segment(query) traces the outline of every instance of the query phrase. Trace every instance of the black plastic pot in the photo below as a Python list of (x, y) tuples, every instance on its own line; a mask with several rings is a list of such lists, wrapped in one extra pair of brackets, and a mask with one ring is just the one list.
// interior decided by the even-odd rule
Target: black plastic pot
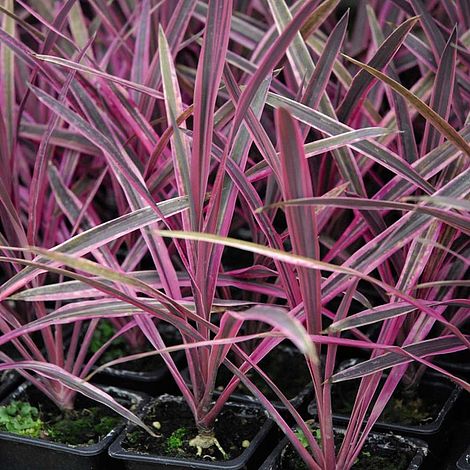
[[(164, 365), (153, 371), (145, 372), (135, 371), (111, 367), (105, 369), (96, 374), (93, 379), (98, 383), (109, 386), (120, 387), (124, 386), (125, 388), (141, 392), (154, 396), (164, 393), (176, 391), (176, 385), (166, 365)], [(175, 353), (176, 360), (183, 359), (184, 354), (182, 353), (179, 358)]]
[[(303, 406), (307, 398), (311, 396), (311, 387), (303, 391), (295, 397), (289, 400), (289, 401), (297, 410)], [(230, 400), (240, 403), (249, 404), (253, 404), (260, 405), (259, 401), (254, 397), (248, 395), (238, 394), (235, 393), (230, 396)], [(286, 413), (287, 409), (283, 403), (279, 401), (273, 401), (272, 403), (277, 410), (282, 413)], [(219, 396), (218, 391), (214, 396)]]
[(0, 401), (6, 396), (13, 390), (18, 387), (22, 379), (22, 377), (15, 372), (11, 371), (6, 371), (0, 375)]
[[(171, 375), (168, 368), (162, 360), (161, 363), (155, 370), (145, 371), (129, 370), (125, 368), (126, 364), (122, 364), (121, 367), (108, 367), (96, 374), (93, 379), (96, 382), (105, 385), (117, 387), (124, 387), (128, 389), (143, 392), (152, 396), (157, 396), (166, 393), (177, 393), (176, 384)], [(185, 358), (185, 351), (178, 351), (172, 354), (173, 361), (178, 365), (182, 364)], [(162, 334), (167, 335), (178, 334), (170, 328), (162, 325), (160, 328)]]
[[(251, 441), (249, 446), (239, 457), (230, 460), (213, 462), (209, 460), (195, 460), (146, 454), (128, 451), (123, 448), (122, 444), (128, 432), (133, 430), (134, 426), (125, 429), (121, 434), (109, 448), (109, 454), (112, 458), (123, 460), (125, 468), (129, 470), (185, 470), (190, 469), (213, 470), (238, 470), (250, 468), (259, 468), (259, 465), (252, 466), (254, 461), (260, 458), (259, 454), (262, 449), (261, 444), (270, 433), (273, 423), (268, 417), (259, 431)], [(227, 403), (227, 406), (234, 408), (255, 408), (259, 410), (261, 408), (238, 403)], [(171, 397), (167, 396), (158, 397), (165, 400), (170, 399), (181, 401), (181, 397)], [(142, 413), (145, 415), (145, 408)]]
[[(292, 406), (298, 410), (303, 406), (303, 410), (305, 410), (305, 404), (308, 399), (312, 394), (312, 387), (308, 386), (298, 394), (294, 397), (289, 400)], [(252, 396), (238, 393), (234, 393), (230, 396), (230, 400), (234, 402), (241, 403), (249, 405), (255, 405), (260, 406), (260, 403), (257, 398)], [(277, 410), (282, 413), (287, 413), (287, 409), (285, 405), (281, 402), (277, 400), (272, 401), (272, 403)], [(214, 394), (216, 397), (220, 395), (220, 392), (215, 392)]]
[(469, 446), (459, 459), (455, 467), (459, 470), (470, 470), (470, 446)]
[[(426, 443), (418, 439), (401, 437), (402, 436), (397, 436), (400, 440), (400, 441), (415, 449), (415, 454), (412, 458), (406, 470), (418, 470), (423, 468), (423, 463), (426, 456), (428, 447)], [(282, 459), (282, 453), (290, 441), (285, 437), (274, 449), (259, 469), (260, 470), (283, 470), (281, 466), (282, 464), (281, 457)], [(391, 440), (386, 441), (387, 435), (375, 433), (371, 433), (369, 439), (381, 440), (381, 441), (385, 439), (385, 445), (390, 445)], [(398, 453), (401, 448), (397, 448)]]
[[(470, 394), (463, 392), (460, 397), (450, 420), (445, 426), (445, 430), (438, 435), (439, 445), (431, 446), (426, 461), (426, 470), (432, 470), (436, 469), (443, 470), (454, 470), (458, 468), (457, 461), (461, 460), (465, 462), (464, 456), (466, 452), (470, 452), (470, 448), (468, 448), (470, 444)], [(470, 466), (464, 468), (470, 470)]]
[[(418, 425), (409, 425), (379, 421), (374, 426), (373, 430), (384, 432), (392, 432), (409, 437), (417, 438), (425, 440), (429, 443), (436, 444), (436, 439), (438, 435), (448, 421), (454, 411), (454, 407), (462, 391), (460, 387), (448, 380), (445, 376), (432, 372), (427, 372), (423, 377), (420, 384), (420, 389), (426, 394), (430, 396), (436, 401), (444, 403), (433, 421)], [(338, 414), (334, 414), (333, 418), (335, 424), (346, 424), (349, 420), (349, 416)], [(316, 414), (316, 406), (312, 401), (308, 407), (308, 412), (313, 415)], [(445, 440), (441, 440), (440, 444), (444, 444)]]
[[(110, 463), (107, 448), (123, 428), (125, 424), (124, 422), (109, 433), (98, 443), (86, 446), (74, 446), (47, 441), (42, 439), (26, 437), (6, 432), (0, 432), (0, 468), (7, 470), (88, 470), (107, 468)], [(116, 398), (127, 400), (137, 407), (142, 406), (149, 397), (131, 391), (110, 387), (102, 388)], [(5, 404), (17, 398), (26, 388), (32, 385), (28, 383), (24, 383), (0, 403)]]

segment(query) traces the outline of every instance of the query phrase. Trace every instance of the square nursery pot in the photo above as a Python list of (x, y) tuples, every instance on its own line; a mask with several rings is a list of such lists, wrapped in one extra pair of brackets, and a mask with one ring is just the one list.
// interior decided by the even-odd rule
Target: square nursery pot
[[(106, 468), (109, 463), (107, 448), (123, 428), (125, 424), (124, 422), (115, 428), (96, 444), (79, 446), (75, 446), (48, 441), (43, 439), (27, 437), (7, 432), (0, 432), (0, 468), (7, 470), (65, 470), (92, 470)], [(148, 398), (146, 395), (112, 387), (102, 387), (102, 389), (115, 397), (134, 405), (137, 409), (143, 405)], [(4, 405), (19, 397), (31, 384), (25, 382), (0, 403)]]
[[(404, 437), (392, 434), (388, 434), (370, 433), (367, 443), (377, 445), (375, 452), (382, 450), (387, 453), (406, 452), (410, 452), (410, 457), (408, 465), (404, 470), (416, 470), (423, 469), (423, 463), (427, 454), (428, 448), (427, 443), (418, 439)], [(283, 460), (283, 456), (289, 443), (286, 436), (274, 449), (258, 470), (286, 470)], [(340, 429), (334, 429), (338, 432), (345, 432)]]
[[(142, 392), (154, 396), (164, 392), (170, 392), (176, 390), (176, 386), (167, 366), (163, 363), (154, 370), (150, 371), (141, 371), (127, 370), (123, 368), (111, 367), (106, 368), (96, 374), (93, 378), (96, 382), (104, 385), (118, 387), (123, 386), (128, 389)], [(176, 363), (180, 363), (184, 358), (184, 352), (177, 352), (172, 356)]]
[[(290, 403), (298, 410), (305, 411), (307, 401), (312, 395), (311, 379), (306, 365), (304, 356), (295, 348), (281, 344), (267, 355), (268, 359), (270, 354), (277, 354), (276, 358), (281, 359), (279, 372), (283, 376), (278, 378), (277, 374), (272, 375), (268, 367), (263, 369), (279, 387), (284, 392), (282, 379), (284, 378), (286, 382), (291, 382), (296, 380), (297, 376), (303, 373), (301, 368), (305, 367), (305, 380), (304, 384), (299, 384), (295, 386), (296, 390), (294, 395), (286, 393)], [(230, 397), (230, 401), (261, 406), (257, 398), (242, 391), (235, 391)], [(284, 404), (273, 396), (267, 396), (276, 409), (283, 414), (288, 413), (287, 409)], [(188, 385), (190, 385), (189, 380), (189, 371), (186, 369), (183, 374)], [(221, 389), (228, 382), (229, 378), (222, 376), (222, 384)], [(229, 372), (226, 368), (220, 368), (221, 373)], [(214, 395), (216, 397), (220, 395), (216, 388)], [(259, 362), (262, 367), (264, 359)], [(288, 374), (293, 374), (290, 378)], [(217, 380), (216, 387), (219, 384)]]
[[(165, 362), (161, 359), (156, 362), (156, 366), (154, 370), (143, 371), (126, 369), (126, 363), (119, 367), (115, 366), (106, 368), (101, 371), (94, 376), (93, 380), (98, 383), (105, 385), (117, 387), (124, 387), (127, 389), (139, 391), (154, 396), (164, 393), (171, 393), (177, 391), (176, 385)], [(177, 351), (172, 354), (173, 361), (178, 365), (182, 364), (185, 359), (185, 355), (184, 351)], [(161, 333), (168, 336), (174, 333), (170, 328), (161, 328)], [(148, 363), (149, 358), (145, 359)]]
[[(132, 425), (127, 427), (109, 448), (109, 454), (112, 458), (122, 460), (126, 469), (131, 470), (156, 470), (160, 469), (173, 470), (199, 469), (204, 470), (242, 470), (259, 468), (260, 461), (265, 458), (267, 452), (263, 454), (263, 442), (270, 433), (273, 423), (268, 417), (266, 412), (257, 406), (228, 402), (226, 406), (237, 413), (256, 412), (257, 417), (253, 414), (253, 419), (258, 418), (260, 412), (266, 419), (259, 430), (250, 441), (250, 445), (238, 457), (228, 460), (220, 460), (216, 461), (191, 459), (187, 458), (171, 457), (127, 450), (122, 446), (127, 434), (136, 428)], [(187, 406), (182, 398), (169, 395), (163, 395), (153, 400), (162, 403), (169, 402), (176, 403), (184, 407)], [(146, 404), (142, 412), (142, 416), (145, 422), (145, 415), (153, 401)]]
[[(384, 422), (379, 419), (373, 427), (374, 431), (389, 432), (393, 432), (404, 436), (422, 439), (431, 444), (436, 448), (445, 445), (445, 439), (441, 439), (438, 435), (446, 428), (455, 412), (455, 405), (461, 395), (462, 389), (444, 376), (433, 371), (429, 371), (424, 374), (418, 389), (421, 396), (433, 402), (438, 404), (438, 409), (433, 420), (424, 423), (416, 424), (404, 424), (389, 422)], [(340, 425), (348, 423), (349, 416), (335, 413), (333, 416), (334, 423)], [(312, 401), (308, 407), (309, 414), (316, 415), (316, 404)], [(347, 367), (355, 363), (353, 359), (347, 363)], [(346, 360), (341, 367), (346, 367)]]
[(470, 445), (466, 450), (461, 456), (457, 462), (456, 467), (459, 470), (470, 470)]

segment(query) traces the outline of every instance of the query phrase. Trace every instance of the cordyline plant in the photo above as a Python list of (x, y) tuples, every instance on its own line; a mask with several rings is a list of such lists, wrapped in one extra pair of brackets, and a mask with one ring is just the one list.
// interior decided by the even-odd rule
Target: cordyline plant
[[(467, 349), (470, 341), (458, 328), (468, 319), (469, 303), (465, 293), (469, 253), (469, 115), (470, 17), (466, 1), (357, 1), (350, 12), (340, 0), (259, 1), (211, 0), (85, 2), (44, 0), (34, 5), (7, 0), (2, 5), (1, 157), (0, 198), (3, 283), (0, 289), (1, 345), (14, 344), (22, 359), (2, 353), (0, 369), (18, 368), (61, 407), (71, 407), (76, 390), (101, 401), (137, 423), (141, 422), (84, 379), (112, 340), (136, 330), (161, 354), (194, 416), (200, 434), (190, 441), (196, 449), (215, 447), (225, 456), (213, 431), (215, 419), (240, 381), (262, 402), (310, 469), (352, 468), (372, 428), (400, 382), (412, 383), (425, 366), (438, 370), (469, 391), (470, 385), (432, 364), (432, 357)], [(258, 363), (287, 336), (305, 355), (315, 396), (320, 440)], [(335, 448), (331, 391), (337, 381), (362, 378), (342, 444)], [(253, 369), (288, 409), (304, 438), (285, 421), (246, 373)], [(98, 321), (112, 318), (117, 334), (89, 359), (87, 348)], [(370, 354), (369, 360), (335, 373), (337, 351), (347, 345)], [(180, 332), (184, 344), (167, 348), (157, 327), (163, 320)], [(213, 395), (219, 368), (227, 367), (234, 376), (218, 396)], [(185, 349), (190, 383), (170, 355), (177, 349)], [(73, 325), (66, 359), (63, 355), (62, 325)], [(225, 246), (248, 253), (246, 257), (224, 255)], [(85, 321), (87, 325), (83, 347), (77, 348)], [(138, 354), (112, 362), (119, 363), (149, 355)], [(41, 351), (34, 333), (41, 332)]]

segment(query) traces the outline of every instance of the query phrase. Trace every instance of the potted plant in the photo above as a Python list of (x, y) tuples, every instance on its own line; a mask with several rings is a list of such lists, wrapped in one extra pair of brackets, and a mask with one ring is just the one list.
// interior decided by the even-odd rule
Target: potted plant
[[(127, 419), (142, 424), (133, 412), (143, 400), (143, 396), (117, 388), (101, 388), (82, 381), (107, 347), (102, 348), (91, 358), (87, 356), (90, 340), (99, 320), (85, 313), (67, 324), (49, 322), (49, 315), (65, 307), (62, 298), (51, 301), (47, 299), (25, 302), (12, 298), (2, 289), (0, 305), (0, 372), (1, 378), (0, 431), (1, 465), (10, 468), (25, 468), (32, 465), (63, 469), (64, 461), (76, 468), (93, 468), (107, 457), (107, 448)], [(2, 287), (7, 287), (12, 279), (21, 277), (34, 267), (41, 267), (34, 262), (27, 245), (53, 246), (61, 243), (90, 226), (110, 208), (99, 214), (82, 212), (84, 206), (70, 188), (78, 183), (80, 194), (95, 193), (97, 185), (85, 175), (104, 170), (101, 164), (87, 168), (77, 162), (77, 155), (71, 148), (59, 153), (51, 138), (58, 119), (48, 116), (45, 108), (28, 101), (24, 77), (29, 76), (28, 82), (36, 82), (36, 72), (10, 54), (9, 36), (16, 45), (25, 39), (18, 26), (22, 21), (15, 13), (12, 2), (7, 2), (3, 11), (9, 19), (2, 23), (2, 68), (14, 80), (7, 85), (2, 79), (2, 97), (9, 102), (7, 113), (2, 113), (0, 128), (2, 139), (0, 186), (0, 228), (1, 260), (0, 275)], [(48, 128), (41, 133), (39, 146), (21, 140), (13, 122), (17, 119)], [(42, 270), (39, 276), (25, 282), (31, 287), (41, 289), (63, 280), (63, 273)], [(39, 41), (38, 52), (47, 52), (55, 47), (58, 35), (49, 30)], [(74, 74), (58, 75), (52, 73), (48, 78), (66, 94)], [(63, 18), (69, 14), (72, 1), (57, 10), (56, 27), (63, 27)], [(101, 251), (102, 258), (112, 262), (110, 251)], [(85, 337), (81, 338), (81, 330), (86, 325)], [(75, 56), (82, 58), (86, 47)], [(28, 380), (20, 385), (19, 377)]]
[[(296, 348), (286, 342), (283, 342), (262, 359), (258, 364), (261, 369), (267, 373), (274, 383), (279, 384), (280, 389), (293, 406), (298, 409), (306, 404), (306, 400), (311, 394), (311, 390), (309, 372), (302, 353)], [(250, 370), (247, 374), (268, 399), (272, 400), (274, 406), (280, 410), (285, 410), (283, 403), (277, 400), (276, 396), (270, 388), (271, 387), (265, 385), (264, 381), (257, 376), (256, 372)], [(246, 403), (252, 403), (257, 401), (256, 397), (252, 395), (248, 389), (240, 382), (236, 390), (231, 396), (231, 401), (238, 401)], [(229, 372), (224, 369), (219, 372), (216, 383), (216, 394), (224, 390), (224, 388), (233, 377)]]
[[(0, 156), (11, 172), (1, 179), (2, 225), (9, 228), (2, 249), (9, 270), (0, 289), (2, 344), (14, 343), (26, 360), (20, 362), (2, 355), (4, 369), (17, 368), (40, 388), (69, 406), (74, 388), (104, 401), (105, 393), (88, 382), (105, 368), (160, 355), (176, 384), (179, 396), (160, 396), (148, 403), (141, 421), (106, 396), (106, 403), (148, 431), (149, 436), (130, 426), (110, 450), (133, 468), (240, 468), (255, 464), (268, 449), (261, 444), (271, 425), (266, 413), (278, 424), (306, 466), (315, 469), (352, 468), (374, 435), (370, 432), (399, 384), (407, 381), (411, 369), (434, 368), (468, 391), (469, 384), (431, 362), (433, 358), (466, 350), (470, 340), (459, 328), (470, 304), (460, 296), (468, 264), (468, 133), (465, 110), (468, 99), (465, 41), (452, 24), (465, 23), (464, 7), (433, 2), (429, 9), (443, 21), (434, 22), (420, 1), (388, 2), (384, 10), (371, 1), (365, 15), (357, 14), (347, 38), (349, 15), (336, 16), (337, 0), (296, 2), (290, 9), (286, 1), (248, 2), (225, 1), (158, 3), (142, 0), (133, 12), (126, 2), (93, 5), (97, 17), (74, 10), (63, 34), (73, 1), (62, 4), (53, 24), (34, 11), (48, 36), (4, 8), (41, 46), (35, 49), (21, 36), (0, 30), (3, 50), (13, 49), (18, 70), (34, 69), (28, 88), (7, 91), (7, 96), (26, 95), (18, 110), (24, 140), (41, 143), (37, 154), (29, 146), (21, 147), (21, 173), (13, 163), (13, 148), (20, 140), (11, 125), (5, 133), (11, 149)], [(307, 363), (319, 423), (312, 427), (287, 398), (262, 362), (287, 338), (297, 347)], [(334, 430), (332, 391), (341, 381), (361, 379), (346, 430)], [(146, 338), (153, 350), (126, 355), (93, 369), (110, 344), (133, 331)], [(337, 372), (337, 351), (347, 347), (367, 351), (367, 360)], [(115, 332), (90, 355), (90, 345), (101, 321), (112, 320)], [(228, 403), (241, 382), (256, 400), (256, 406)], [(181, 344), (170, 345), (158, 328), (167, 323), (181, 336)], [(71, 325), (68, 360), (62, 360), (63, 325)], [(236, 263), (224, 257), (224, 247), (245, 252)], [(216, 394), (217, 378), (225, 367), (230, 377)], [(190, 380), (174, 357), (183, 350)], [(36, 331), (43, 338), (39, 347), (29, 338)], [(41, 346), (47, 347), (47, 360), (41, 356)], [(5, 121), (14, 122), (12, 107)], [(176, 413), (184, 422), (171, 422)]]
[[(376, 468), (388, 465), (391, 468), (398, 469), (415, 470), (422, 468), (428, 450), (426, 442), (417, 439), (400, 437), (402, 436), (371, 433), (362, 450), (353, 465), (357, 468)], [(294, 469), (307, 468), (293, 450), (289, 443), (288, 439), (284, 438), (275, 448), (260, 468), (260, 470)], [(341, 428), (336, 431), (340, 435)], [(301, 436), (297, 429), (297, 435)]]
[[(172, 389), (172, 382), (168, 368), (160, 356), (151, 356), (151, 357), (121, 364), (120, 366), (104, 368), (94, 376), (94, 380), (99, 383), (116, 386), (120, 384), (125, 384), (127, 388), (148, 392), (155, 394), (159, 390), (167, 392)], [(113, 341), (111, 341), (106, 351), (101, 357), (98, 364), (103, 364), (124, 356), (153, 350), (143, 333), (139, 333), (141, 338), (136, 346), (129, 345), (125, 335), (119, 336)], [(104, 320), (97, 326), (90, 344), (90, 356), (99, 351), (102, 346), (114, 337), (117, 328), (109, 321)], [(176, 329), (162, 323), (157, 326), (166, 345), (172, 345), (182, 342)], [(176, 363), (183, 361), (184, 353), (180, 351), (173, 356)], [(132, 329), (140, 331), (136, 326)]]
[[(11, 329), (3, 336), (3, 342), (25, 339), (32, 330), (47, 334), (49, 328), (64, 323), (72, 323), (73, 329), (70, 349), (76, 348), (80, 337), (78, 333), (81, 321), (91, 319), (91, 324), (80, 347), (79, 359), (83, 361), (99, 318), (113, 318), (134, 316), (133, 320), (122, 326), (116, 333), (116, 337), (122, 335), (137, 324), (156, 348), (161, 350), (164, 344), (152, 316), (170, 323), (179, 330), (186, 344), (187, 354), (194, 397), (190, 393), (188, 387), (184, 384), (170, 354), (162, 350), (162, 354), (195, 416), (198, 434), (191, 439), (194, 455), (199, 456), (201, 446), (207, 452), (206, 447), (224, 459), (225, 455), (212, 431), (214, 422), (230, 393), (221, 394), (215, 407), (212, 406), (213, 384), (213, 375), (225, 359), (228, 348), (218, 345), (213, 347), (209, 356), (204, 348), (201, 352), (190, 347), (195, 339), (210, 341), (219, 328), (207, 321), (205, 317), (211, 313), (216, 284), (212, 281), (218, 270), (222, 250), (217, 250), (213, 256), (207, 246), (198, 248), (199, 243), (192, 243), (191, 276), (191, 285), (197, 277), (199, 281), (193, 286), (194, 300), (187, 302), (181, 301), (181, 287), (162, 245), (155, 244), (158, 236), (148, 230), (146, 226), (160, 219), (164, 221), (160, 208), (153, 202), (153, 198), (147, 190), (143, 190), (142, 199), (136, 196), (144, 187), (141, 180), (130, 186), (125, 182), (130, 174), (136, 174), (136, 169), (129, 158), (125, 159), (128, 165), (123, 180), (120, 167), (113, 167), (114, 161), (121, 149), (114, 151), (111, 137), (111, 147), (107, 148), (108, 142), (101, 146), (106, 158), (111, 157), (109, 163), (115, 172), (114, 177), (120, 181), (131, 208), (136, 216), (147, 209), (143, 203), (150, 204), (151, 217), (144, 222), (141, 218), (137, 226), (121, 223), (121, 232), (114, 232), (113, 237), (117, 238), (130, 232), (136, 228), (141, 228), (150, 253), (154, 261), (164, 289), (168, 295), (161, 292), (143, 281), (136, 280), (130, 275), (121, 274), (115, 269), (117, 265), (112, 253), (103, 248), (104, 253), (98, 254), (104, 245), (98, 246), (95, 238), (89, 238), (105, 230), (105, 237), (109, 237), (109, 223), (96, 226), (72, 237), (74, 231), (67, 233), (69, 237), (58, 250), (48, 250), (33, 248), (32, 252), (38, 255), (33, 261), (9, 256), (2, 260), (28, 267), (12, 276), (3, 284), (2, 297), (4, 299), (29, 282), (33, 282), (44, 270), (51, 274), (73, 278), (117, 299), (113, 306), (100, 299), (96, 301), (67, 303), (47, 314), (39, 316), (38, 320)], [(60, 206), (66, 207), (66, 215), (75, 225), (80, 215), (80, 207), (73, 195), (57, 178), (57, 172), (53, 168), (48, 176)], [(58, 115), (64, 112), (74, 125), (84, 120), (79, 115), (73, 112), (68, 113), (60, 100), (55, 100), (38, 88), (31, 86), (30, 90), (47, 106), (53, 108)], [(79, 96), (85, 106), (92, 106), (88, 92), (78, 81), (74, 81), (71, 72), (64, 87), (63, 93), (64, 99), (68, 89)], [(221, 320), (220, 333), (222, 341), (227, 335), (231, 339), (241, 326), (242, 320), (227, 316)], [(190, 205), (193, 228), (202, 225), (201, 212), (205, 197), (201, 200), (193, 194)], [(73, 373), (83, 378), (109, 344), (105, 344), (82, 366), (74, 363)], [(222, 186), (223, 174), (219, 173), (219, 187), (227, 200), (223, 203), (233, 212), (236, 192), (232, 183), (230, 189)], [(77, 270), (91, 274), (95, 269), (100, 271), (99, 277), (104, 277), (108, 282), (86, 278), (82, 275), (60, 268), (54, 267), (54, 264), (66, 264)], [(162, 58), (167, 75), (164, 79), (165, 94), (174, 93), (168, 74), (171, 70), (171, 57), (168, 51)], [(204, 273), (198, 271), (205, 263), (196, 263), (200, 252), (208, 259), (214, 257), (210, 275), (213, 279), (206, 278)], [(221, 224), (223, 232), (228, 231), (230, 218), (221, 210), (212, 223)], [(28, 300), (41, 307), (44, 300), (51, 292), (50, 288), (47, 293), (34, 291)], [(90, 250), (100, 262), (100, 264), (71, 255), (83, 254)], [(185, 195), (174, 200), (178, 213), (188, 205)], [(99, 119), (94, 124), (112, 134), (112, 130), (95, 113), (94, 118)], [(248, 150), (247, 132), (234, 140), (236, 145), (242, 144)], [(128, 305), (134, 305), (134, 310), (128, 308), (124, 313), (117, 312), (122, 305), (122, 299), (130, 300)], [(196, 112), (199, 127), (205, 126), (202, 109)], [(108, 86), (105, 92), (116, 97), (120, 96), (120, 91)], [(122, 291), (109, 286), (109, 281), (115, 276)], [(93, 134), (98, 138), (99, 132), (87, 125), (87, 139)], [(142, 292), (150, 296), (153, 303), (137, 296), (134, 291)], [(174, 102), (169, 98), (168, 116), (172, 116)], [(53, 375), (55, 381), (58, 374), (63, 378), (69, 376), (61, 370)], [(237, 307), (247, 302), (228, 302), (229, 306)], [(265, 419), (260, 409), (254, 409), (252, 413)], [(230, 18), (231, 12), (229, 8), (224, 11), (225, 21)], [(165, 46), (165, 37), (161, 33), (160, 44), (162, 50)], [(268, 352), (268, 348), (264, 347), (264, 351), (259, 352), (259, 360)], [(51, 131), (56, 123), (57, 118), (53, 118), (49, 127)], [(201, 190), (193, 183), (192, 193)], [(313, 5), (311, 1), (306, 11), (313, 11)], [(12, 362), (7, 360), (4, 367), (12, 367)], [(213, 366), (211, 371), (208, 376), (207, 364)], [(197, 321), (196, 329), (188, 322)], [(42, 386), (47, 393), (47, 387), (38, 381), (38, 386)], [(198, 87), (204, 86), (202, 77), (199, 81)], [(20, 362), (15, 362), (15, 366), (22, 370)], [(66, 388), (67, 398), (73, 396)], [(221, 63), (219, 65), (219, 77), (222, 72)], [(203, 286), (210, 279), (211, 286)], [(292, 36), (296, 30), (292, 27), (290, 35)], [(47, 145), (49, 134), (42, 146)], [(188, 218), (183, 211), (183, 221)], [(181, 188), (183, 194), (189, 188)], [(244, 151), (244, 158), (246, 162), (247, 151)], [(194, 152), (208, 152), (200, 149)], [(63, 296), (60, 300), (70, 300)], [(52, 259), (57, 256), (64, 258), (58, 259)], [(189, 307), (195, 308), (194, 314)], [(301, 25), (300, 16), (297, 22)], [(185, 255), (181, 259), (185, 263)], [(242, 442), (238, 446), (243, 449)], [(69, 381), (66, 387), (71, 387)], [(94, 141), (98, 145), (99, 139)], [(138, 314), (145, 311), (145, 315)], [(273, 342), (271, 348), (277, 343)], [(32, 52), (26, 51), (32, 56)], [(67, 407), (71, 406), (67, 401)]]
[[(442, 445), (444, 441), (439, 436), (451, 422), (453, 416), (456, 411), (456, 404), (462, 392), (461, 387), (448, 380), (444, 375), (428, 372), (421, 378), (410, 384), (403, 381), (394, 393), (374, 427), (375, 431), (396, 432), (405, 436), (418, 438), (435, 443), (439, 440)], [(349, 422), (349, 415), (352, 410), (359, 385), (358, 381), (341, 382), (333, 391), (332, 401), (335, 412), (334, 421), (339, 424)], [(354, 359), (339, 365), (339, 371), (360, 362)], [(315, 403), (311, 402), (309, 406), (309, 413), (316, 415)]]
[[(123, 427), (125, 423), (120, 416), (97, 402), (96, 396), (91, 400), (80, 397), (75, 401), (73, 410), (62, 412), (50, 401), (44, 399), (42, 393), (29, 383), (25, 382), (0, 403), (0, 446), (2, 457), (2, 465), (8, 468), (27, 468), (32, 465), (40, 465), (44, 468), (62, 469), (65, 461), (70, 468), (79, 469), (101, 468), (109, 464), (107, 449)], [(144, 396), (118, 388), (106, 387), (98, 391), (112, 397), (124, 408), (136, 412), (145, 400)]]

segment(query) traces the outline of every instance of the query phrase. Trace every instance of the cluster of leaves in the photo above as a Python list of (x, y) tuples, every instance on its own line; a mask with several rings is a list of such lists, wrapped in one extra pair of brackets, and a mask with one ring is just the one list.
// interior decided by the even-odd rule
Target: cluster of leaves
[[(352, 3), (338, 0), (192, 0), (38, 1), (32, 6), (22, 0), (5, 0), (1, 7), (0, 66), (0, 251), (0, 370), (17, 369), (63, 409), (72, 409), (76, 391), (92, 396), (140, 426), (144, 423), (101, 390), (84, 380), (112, 342), (122, 337), (134, 352), (147, 340), (168, 366), (200, 429), (208, 430), (240, 381), (258, 398), (292, 442), (302, 459), (313, 469), (351, 468), (372, 428), (400, 382), (422, 375), (424, 367), (435, 368), (469, 391), (470, 385), (433, 364), (434, 357), (468, 349), (470, 341), (460, 328), (469, 319), (468, 283), (469, 235), (470, 16), (466, 0), (360, 0)], [(321, 445), (266, 371), (257, 365), (287, 337), (305, 355), (317, 404)], [(344, 443), (337, 452), (333, 443), (331, 390), (337, 382), (361, 378)], [(309, 445), (304, 444), (247, 373), (255, 372), (286, 407)], [(337, 353), (347, 347), (360, 349), (369, 359), (337, 373)], [(181, 333), (182, 345), (168, 346), (156, 326), (168, 322)], [(106, 319), (115, 329), (102, 346), (93, 348), (96, 329)], [(234, 376), (218, 397), (213, 394), (219, 368), (226, 367)], [(189, 373), (189, 385), (171, 353), (184, 349)], [(147, 356), (141, 353), (115, 359), (115, 364)], [(14, 346), (16, 357), (4, 347)]]

